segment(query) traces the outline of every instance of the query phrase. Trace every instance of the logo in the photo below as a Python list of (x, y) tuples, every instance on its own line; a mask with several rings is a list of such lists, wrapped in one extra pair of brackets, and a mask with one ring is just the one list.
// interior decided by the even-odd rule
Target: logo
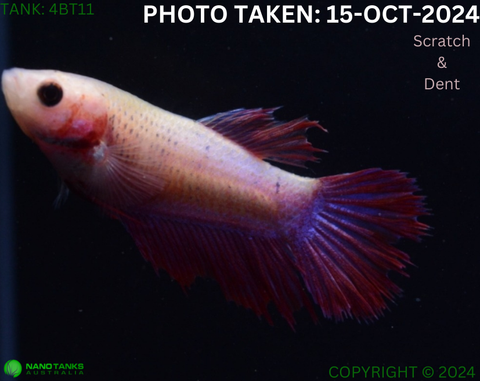
[(6, 362), (4, 367), (4, 371), (6, 375), (11, 375), (9, 376), (17, 377), (21, 374), (22, 370), (22, 366), (20, 362), (14, 359), (13, 359)]

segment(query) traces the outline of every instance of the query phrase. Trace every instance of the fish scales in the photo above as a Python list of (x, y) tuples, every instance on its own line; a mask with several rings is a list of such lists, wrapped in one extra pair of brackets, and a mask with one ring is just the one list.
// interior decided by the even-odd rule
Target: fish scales
[[(121, 155), (131, 160), (131, 166), (144, 173), (168, 179), (162, 191), (147, 203), (146, 207), (168, 215), (174, 207), (175, 214), (172, 218), (180, 219), (184, 218), (208, 221), (211, 214), (215, 215), (215, 224), (221, 223), (254, 232), (252, 222), (258, 224), (262, 231), (268, 229), (274, 232), (278, 229), (278, 221), (283, 216), (291, 214), (287, 209), (298, 208), (298, 199), (303, 202), (308, 191), (313, 192), (314, 180), (299, 177), (273, 166), (249, 153), (233, 141), (228, 140), (218, 133), (193, 120), (176, 115), (151, 105), (129, 94), (112, 89), (108, 91), (103, 90), (108, 106), (108, 117), (111, 122), (111, 139), (107, 145), (123, 146)], [(278, 219), (271, 219), (271, 213), (277, 213)], [(302, 198), (295, 196), (301, 194)]]

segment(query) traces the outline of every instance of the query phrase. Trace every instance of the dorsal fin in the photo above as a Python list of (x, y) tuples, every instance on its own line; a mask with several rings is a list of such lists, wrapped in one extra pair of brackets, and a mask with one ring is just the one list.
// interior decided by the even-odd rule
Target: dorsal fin
[(305, 161), (316, 161), (315, 153), (324, 151), (311, 145), (305, 137), (306, 130), (310, 128), (317, 128), (326, 131), (317, 121), (311, 121), (305, 117), (286, 122), (276, 120), (272, 113), (279, 108), (259, 108), (257, 109), (238, 109), (213, 115), (199, 120), (199, 122), (209, 127), (246, 148), (260, 158), (299, 167), (305, 167)]

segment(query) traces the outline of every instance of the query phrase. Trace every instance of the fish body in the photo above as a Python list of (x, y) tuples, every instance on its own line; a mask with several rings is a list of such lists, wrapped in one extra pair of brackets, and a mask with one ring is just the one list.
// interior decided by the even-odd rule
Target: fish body
[(48, 70), (35, 71), (15, 68), (3, 72), (2, 87), (9, 108), (20, 127), (43, 151), (70, 189), (98, 205), (112, 217), (120, 220), (135, 240), (142, 254), (157, 269), (164, 269), (184, 287), (189, 286), (198, 275), (216, 278), (228, 298), (270, 319), (266, 306), (272, 301), (290, 324), (294, 324), (293, 312), (305, 305), (315, 318), (311, 300), (320, 306), (325, 316), (340, 319), (347, 317), (368, 320), (377, 317), (386, 307), (386, 302), (401, 291), (388, 279), (387, 272), (392, 270), (402, 273), (409, 256), (391, 245), (401, 237), (417, 239), (428, 226), (417, 221), (417, 217), (426, 213), (422, 197), (412, 194), (418, 188), (401, 172), (372, 169), (349, 174), (314, 179), (301, 177), (274, 166), (264, 160), (302, 166), (320, 150), (311, 146), (302, 135), (309, 128), (322, 128), (318, 123), (302, 118), (289, 122), (278, 122), (273, 116), (274, 109), (234, 110), (195, 121), (166, 111), (101, 81), (79, 75)]

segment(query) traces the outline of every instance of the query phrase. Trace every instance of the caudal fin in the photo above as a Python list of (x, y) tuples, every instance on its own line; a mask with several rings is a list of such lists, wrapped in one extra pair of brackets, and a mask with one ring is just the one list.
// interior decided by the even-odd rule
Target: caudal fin
[(296, 265), (313, 299), (321, 308), (325, 316), (340, 320), (346, 317), (353, 317), (359, 320), (368, 320), (378, 317), (386, 307), (386, 301), (391, 299), (401, 291), (389, 278), (387, 272), (392, 270), (405, 275), (404, 270), (405, 264), (410, 262), (407, 254), (392, 246), (401, 237), (417, 240), (429, 226), (417, 221), (418, 216), (427, 214), (423, 201), (424, 197), (412, 194), (419, 189), (414, 184), (414, 179), (408, 178), (399, 171), (386, 171), (379, 169), (369, 169), (354, 173), (320, 178), (313, 203), (311, 217), (298, 231), (298, 237), (294, 245)]

